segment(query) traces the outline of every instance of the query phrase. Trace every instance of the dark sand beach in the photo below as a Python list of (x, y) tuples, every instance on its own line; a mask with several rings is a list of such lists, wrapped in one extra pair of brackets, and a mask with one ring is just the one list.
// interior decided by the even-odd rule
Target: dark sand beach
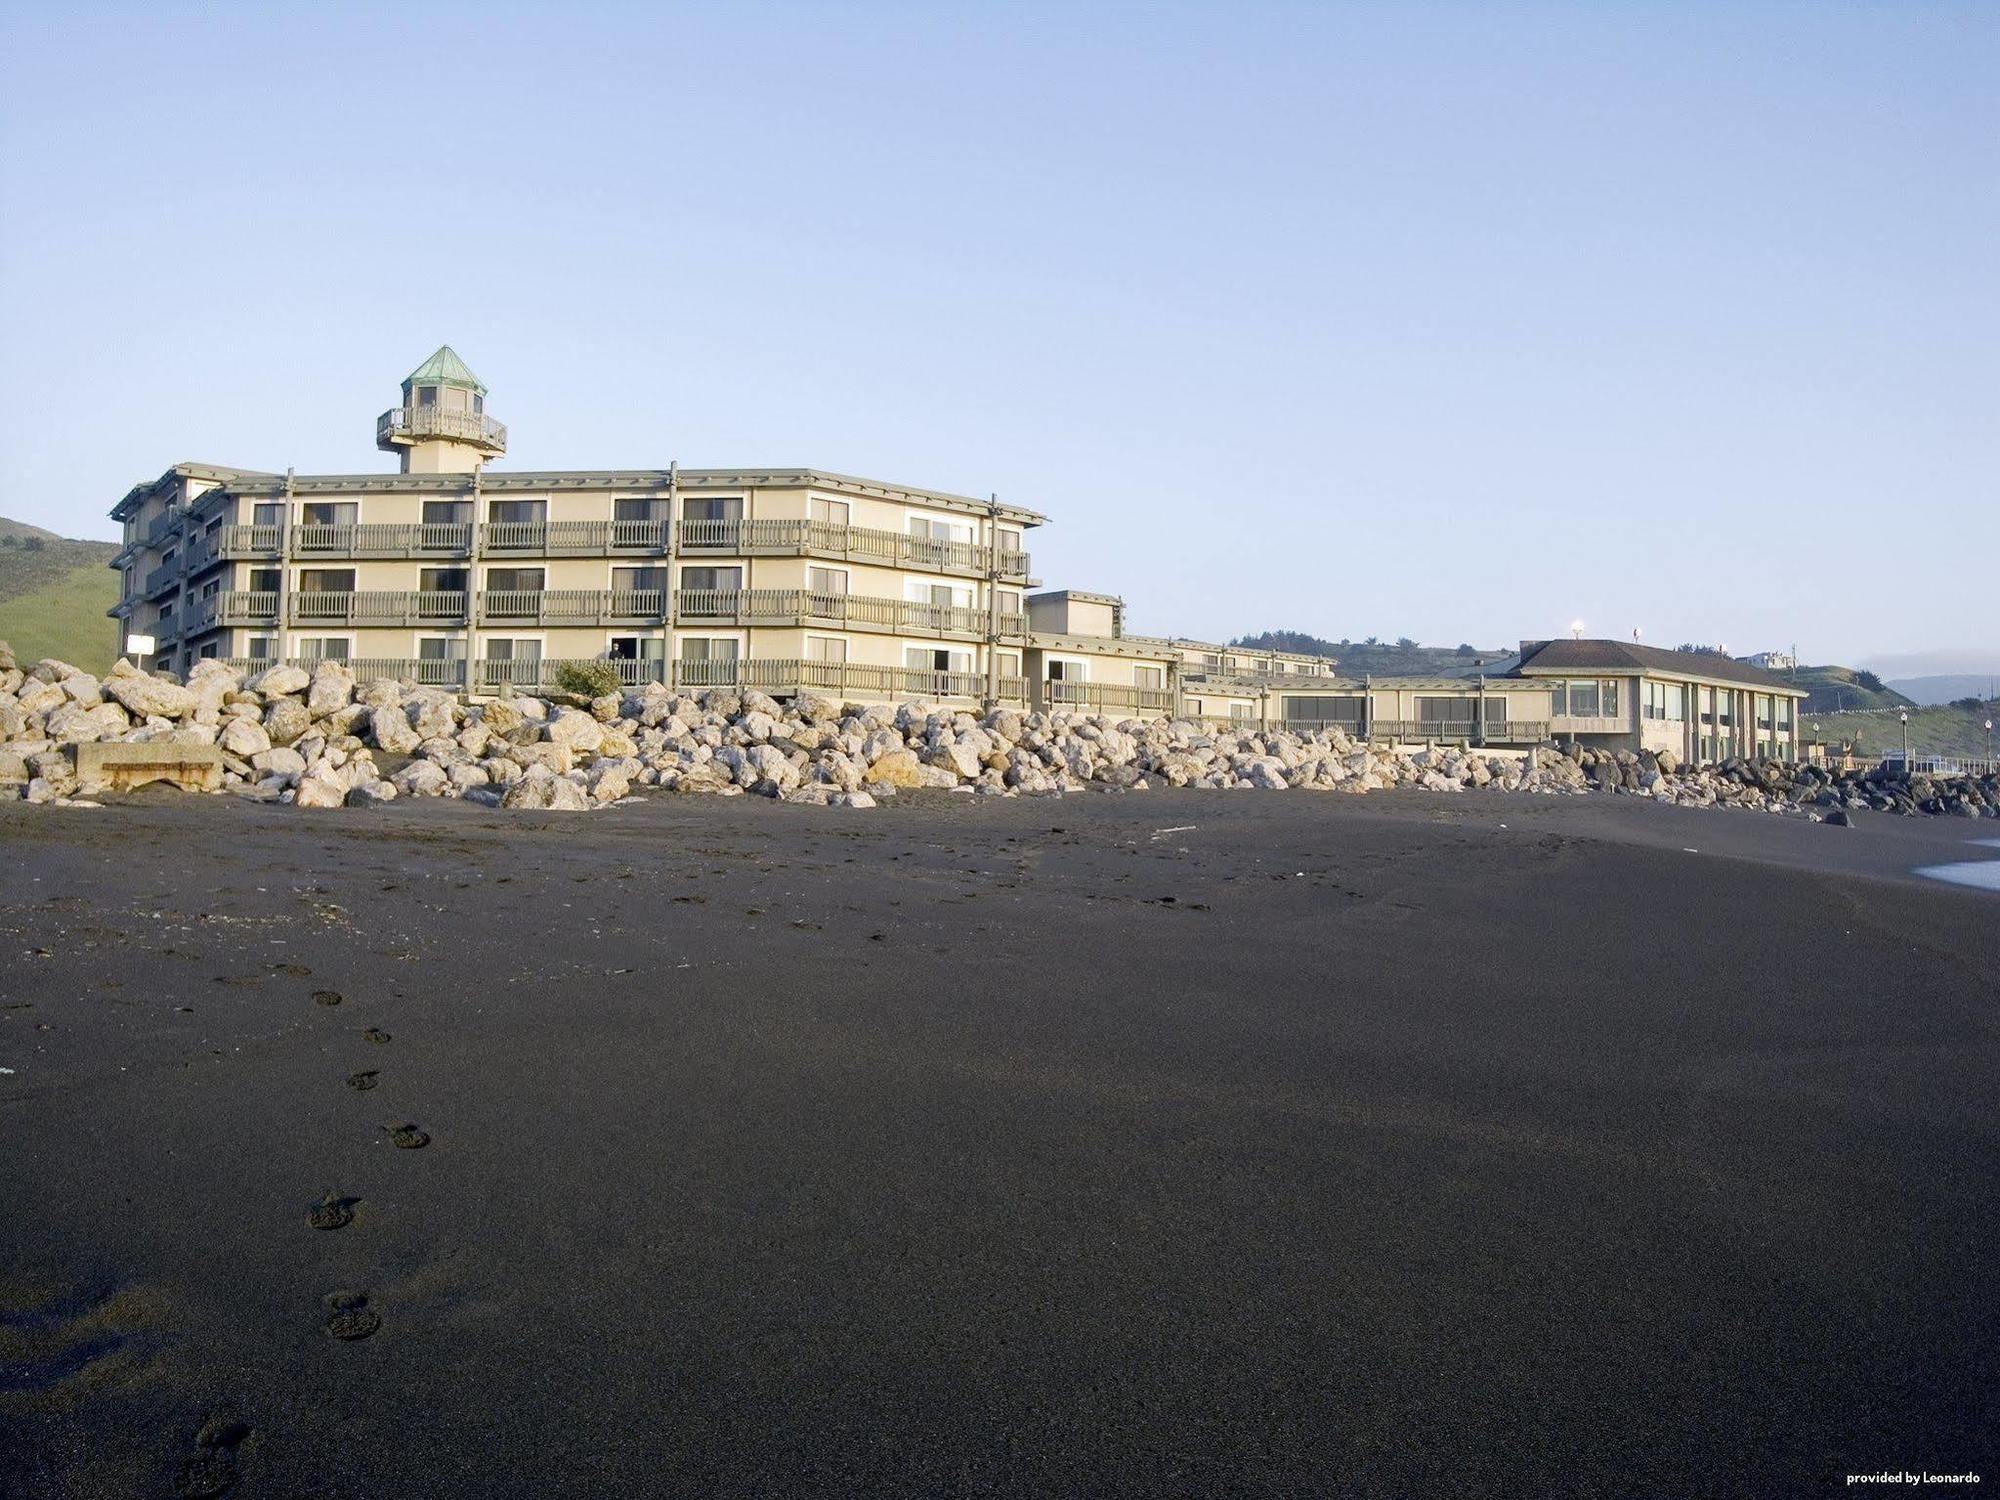
[(1815, 1495), (1884, 1468), (1992, 1472), (1999, 1458), (2000, 896), (1912, 878), (1994, 825), (1864, 818), (1858, 829), (1594, 798), (1140, 794), (1027, 801), (911, 800), (867, 814), (714, 799), (659, 799), (590, 816), (503, 814), (430, 802), (324, 815), (161, 793), (100, 810), (0, 810), (0, 1486), (4, 1496), (1295, 1495)]

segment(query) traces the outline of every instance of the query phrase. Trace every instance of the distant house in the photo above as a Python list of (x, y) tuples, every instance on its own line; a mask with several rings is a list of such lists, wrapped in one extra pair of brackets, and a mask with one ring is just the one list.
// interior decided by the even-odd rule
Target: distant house
[(1743, 659), (1750, 665), (1772, 672), (1795, 670), (1798, 664), (1796, 656), (1792, 652), (1772, 650), (1757, 653)]
[(1712, 762), (1739, 755), (1793, 759), (1797, 754), (1799, 713), (1807, 691), (1760, 667), (1718, 655), (1672, 651), (1613, 640), (1526, 641), (1507, 674), (1547, 683), (1551, 689), (1550, 732), (1559, 741), (1573, 741), (1596, 748), (1671, 751), (1685, 761)]

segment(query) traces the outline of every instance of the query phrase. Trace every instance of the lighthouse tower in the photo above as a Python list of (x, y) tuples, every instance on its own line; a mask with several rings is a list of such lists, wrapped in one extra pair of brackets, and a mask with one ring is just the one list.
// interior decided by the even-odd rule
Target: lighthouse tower
[(399, 454), (403, 473), (467, 473), (479, 469), (486, 459), (506, 452), (507, 428), (484, 413), (486, 388), (449, 345), (440, 347), (402, 382), (402, 404), (377, 418), (377, 448)]

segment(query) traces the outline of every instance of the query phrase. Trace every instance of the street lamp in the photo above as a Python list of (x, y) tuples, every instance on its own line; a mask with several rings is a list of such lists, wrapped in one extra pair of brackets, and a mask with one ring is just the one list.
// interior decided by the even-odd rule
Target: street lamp
[(1989, 718), (1984, 721), (1984, 728), (1986, 740), (1986, 758), (1990, 764), (1993, 758), (1992, 751), (1992, 740), (1993, 720)]
[(1902, 727), (1903, 749), (1902, 758), (1906, 776), (1909, 772), (1910, 760), (1908, 723), (1909, 717), (1907, 710), (1899, 710), (1899, 717)]

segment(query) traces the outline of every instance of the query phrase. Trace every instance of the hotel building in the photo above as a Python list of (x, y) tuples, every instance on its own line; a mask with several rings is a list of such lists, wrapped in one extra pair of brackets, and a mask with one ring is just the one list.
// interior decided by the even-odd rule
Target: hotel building
[(1527, 643), (1518, 661), (1479, 677), (1351, 678), (1326, 658), (1127, 633), (1122, 599), (1075, 590), (1034, 592), (1026, 535), (1044, 516), (1000, 502), (806, 469), (488, 470), (507, 449), (507, 429), (486, 410), (487, 387), (445, 346), (402, 381), (400, 402), (376, 419), (376, 445), (399, 460), (396, 473), (298, 476), (183, 462), (129, 491), (110, 512), (123, 526), (118, 637), (151, 636), (152, 663), (182, 672), (206, 657), (244, 667), (343, 659), (361, 676), (389, 676), (476, 693), (554, 688), (566, 663), (610, 661), (627, 684), (755, 688), (781, 698), (809, 691), (845, 700), (1074, 710), (1134, 717), (1177, 713), (1215, 723), (1331, 727), (1377, 742), (1523, 746), (1563, 739), (1619, 748), (1673, 749), (1689, 760), (1796, 751), (1799, 690), (1736, 661), (1595, 642)]

